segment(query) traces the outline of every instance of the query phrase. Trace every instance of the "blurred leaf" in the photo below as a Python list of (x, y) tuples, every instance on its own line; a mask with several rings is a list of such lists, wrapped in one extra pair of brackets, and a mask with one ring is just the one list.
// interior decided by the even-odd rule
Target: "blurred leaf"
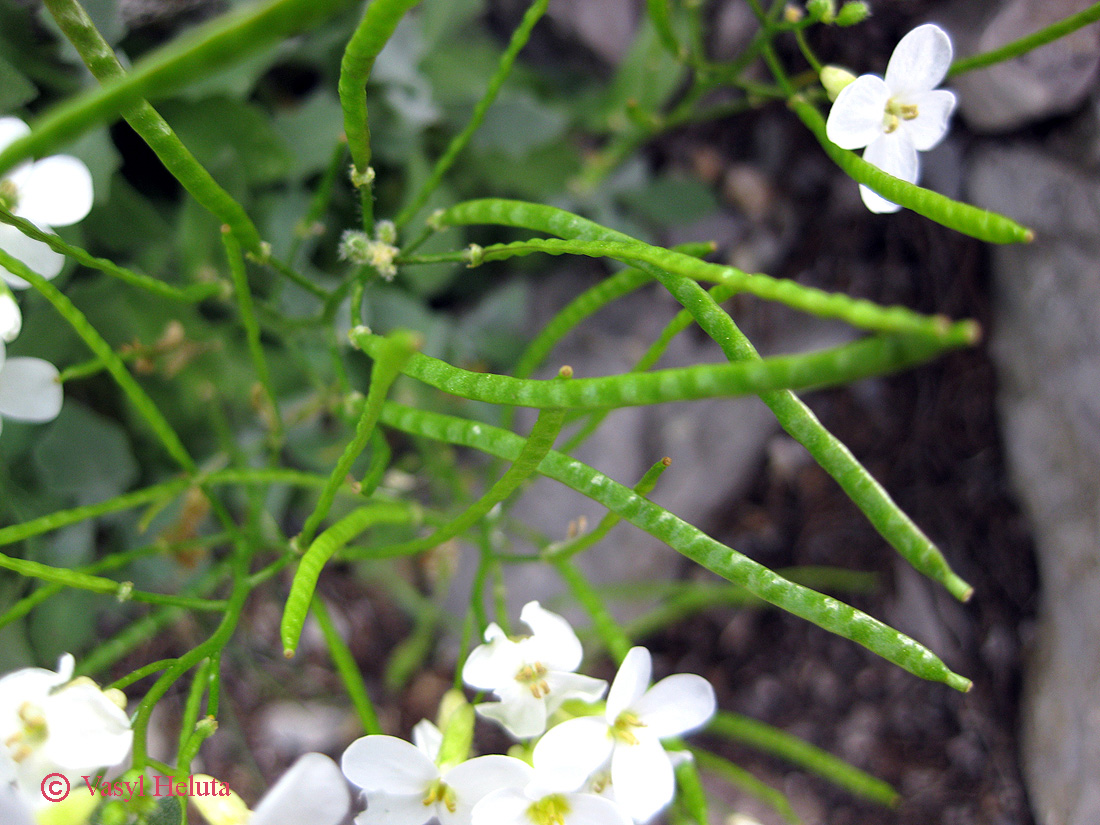
[(564, 132), (568, 122), (568, 116), (562, 108), (542, 102), (526, 91), (503, 92), (488, 111), (485, 120), (474, 136), (472, 142), (474, 148), (481, 150), (500, 150), (513, 159), (523, 159), (534, 149), (548, 145), (558, 140)]
[(621, 201), (645, 219), (661, 226), (688, 223), (712, 214), (717, 208), (717, 201), (711, 189), (697, 179), (662, 177), (654, 180), (641, 188), (625, 191), (620, 194)]
[(36, 87), (8, 61), (0, 56), (0, 111), (9, 112), (36, 97), (38, 93)]
[(251, 184), (271, 183), (285, 176), (292, 166), (292, 155), (286, 143), (275, 131), (266, 114), (254, 106), (224, 97), (212, 97), (200, 101), (170, 100), (159, 105), (161, 113), (200, 162), (209, 169), (231, 167), (239, 169)]
[(106, 128), (99, 128), (84, 134), (66, 149), (66, 153), (76, 156), (84, 162), (91, 173), (96, 204), (104, 204), (109, 200), (111, 180), (122, 164), (121, 158)]
[(183, 810), (180, 798), (173, 796), (167, 796), (159, 799), (156, 807), (146, 820), (146, 825), (180, 825), (183, 818)]
[(97, 607), (104, 604), (104, 597), (81, 590), (70, 589), (57, 597), (49, 600), (38, 606), (28, 618), (28, 625), (30, 642), (38, 660), (55, 662), (65, 652), (73, 653), (86, 647), (95, 636), (96, 628), (93, 620)]
[(342, 113), (338, 99), (328, 89), (315, 93), (297, 106), (280, 110), (274, 117), (274, 129), (287, 146), (291, 147), (292, 165), (288, 171), (292, 176), (300, 178), (320, 172), (327, 167), (338, 139), (343, 130)]
[(118, 424), (89, 410), (77, 402), (67, 401), (52, 427), (41, 436), (33, 450), (34, 461), (41, 479), (50, 490), (70, 493), (79, 504), (89, 504), (108, 499), (128, 489), (138, 475), (138, 468), (132, 453), (127, 435)]
[(527, 284), (520, 280), (511, 280), (482, 299), (475, 309), (464, 317), (457, 326), (454, 338), (453, 350), (458, 363), (473, 363), (484, 361), (498, 368), (513, 364), (519, 356), (530, 333), (526, 324), (529, 290)]

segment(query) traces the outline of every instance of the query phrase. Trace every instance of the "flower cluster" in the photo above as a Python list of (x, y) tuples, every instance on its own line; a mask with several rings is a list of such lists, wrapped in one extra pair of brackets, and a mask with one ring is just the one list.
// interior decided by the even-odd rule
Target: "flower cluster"
[[(531, 601), (523, 608), (521, 619), (533, 633), (520, 639), (509, 638), (495, 623), (486, 630), (485, 643), (471, 652), (463, 669), (463, 680), (472, 688), (492, 692), (498, 701), (478, 704), (475, 710), (526, 742), (518, 751), (526, 757), (490, 755), (467, 758), (473, 729), (458, 711), (450, 714), (443, 731), (425, 720), (413, 730), (413, 744), (390, 736), (370, 735), (355, 741), (344, 753), (341, 765), (347, 778), (364, 792), (367, 808), (356, 819), (356, 825), (422, 825), (434, 817), (443, 825), (629, 825), (648, 821), (670, 802), (674, 793), (674, 761), (661, 742), (705, 725), (716, 709), (712, 686), (697, 674), (670, 675), (651, 687), (651, 656), (646, 648), (631, 648), (611, 686), (602, 712), (595, 706), (608, 688), (604, 681), (574, 673), (583, 658), (580, 643), (566, 620)], [(571, 716), (564, 708), (570, 699), (591, 707), (598, 715)]]
[(0, 678), (0, 813), (2, 822), (31, 822), (31, 812), (47, 804), (41, 792), (43, 779), (51, 774), (63, 774), (71, 784), (80, 783), (81, 775), (106, 767), (119, 767), (129, 757), (132, 741), (130, 721), (123, 709), (126, 700), (119, 691), (104, 691), (87, 677), (72, 678), (74, 661), (71, 655), (61, 657), (57, 672), (39, 668), (25, 668)]
[[(57, 155), (21, 165), (0, 180), (0, 207), (46, 232), (54, 227), (71, 225), (84, 218), (90, 210), (93, 199), (92, 179), (88, 167), (74, 156)], [(22, 278), (0, 264), (0, 423), (4, 417), (31, 422), (44, 422), (54, 419), (61, 410), (62, 393), (56, 368), (45, 360), (34, 358), (5, 358), (4, 342), (12, 342), (22, 330), (22, 316), (11, 289), (25, 289), (29, 284)], [(29, 237), (7, 223), (0, 223), (0, 249), (49, 280), (61, 272), (65, 258), (41, 241)], [(28, 125), (15, 117), (0, 118), (0, 151), (30, 132)]]
[[(832, 142), (844, 149), (864, 149), (863, 159), (897, 178), (914, 184), (919, 178), (919, 152), (933, 149), (945, 136), (957, 100), (952, 92), (937, 88), (945, 77), (952, 61), (952, 44), (946, 32), (935, 24), (925, 24), (908, 33), (897, 45), (888, 63), (884, 78), (869, 73), (850, 80), (837, 94), (826, 123), (826, 134)], [(861, 184), (860, 191), (864, 204), (874, 213), (891, 213), (901, 208)]]

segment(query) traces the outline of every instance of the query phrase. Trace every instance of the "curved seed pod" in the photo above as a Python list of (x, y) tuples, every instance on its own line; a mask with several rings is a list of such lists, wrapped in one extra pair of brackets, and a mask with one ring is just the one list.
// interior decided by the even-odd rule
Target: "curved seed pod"
[(828, 139), (825, 130), (825, 121), (820, 112), (810, 103), (796, 97), (790, 102), (790, 106), (817, 139), (831, 159), (855, 181), (867, 186), (888, 200), (911, 210), (947, 227), (980, 240), (1000, 244), (1028, 242), (1034, 239), (1034, 232), (1005, 216), (957, 201), (894, 177), (865, 161), (855, 153), (837, 146)]
[[(565, 455), (550, 451), (539, 466), (538, 471), (591, 498), (713, 572), (736, 583), (763, 600), (814, 623), (824, 629), (858, 643), (921, 678), (941, 682), (965, 693), (971, 686), (971, 681), (949, 670), (939, 658), (916, 641), (843, 602), (794, 583), (703, 533), (697, 528), (590, 467)], [(410, 408), (387, 402), (382, 409), (381, 422), (400, 430), (480, 450), (509, 460), (522, 453), (521, 438), (498, 428)]]
[[(242, 207), (213, 178), (184, 145), (161, 115), (144, 99), (121, 111), (126, 121), (154, 152), (166, 168), (199, 203), (229, 227), (245, 249), (254, 255), (261, 256), (263, 252), (258, 231)], [(93, 76), (102, 83), (124, 77), (126, 73), (110, 46), (96, 29), (91, 19), (76, 0), (43, 0), (65, 37), (70, 41)]]
[(196, 28), (142, 58), (126, 75), (76, 96), (35, 121), (31, 133), (13, 142), (0, 153), (0, 174), (8, 171), (21, 161), (45, 155), (93, 125), (111, 120), (118, 113), (144, 99), (151, 99), (240, 61), (250, 54), (277, 43), (352, 4), (352, 0), (274, 0), (265, 4), (229, 13)]
[(370, 527), (377, 524), (407, 524), (413, 516), (407, 507), (377, 503), (373, 503), (353, 511), (320, 534), (312, 543), (299, 562), (283, 612), (280, 634), (285, 656), (290, 659), (294, 655), (321, 571), (331, 557), (351, 540)]
[[(605, 409), (717, 397), (758, 394), (781, 389), (805, 389), (843, 383), (896, 370), (932, 358), (946, 349), (943, 345), (922, 337), (882, 337), (875, 337), (809, 354), (624, 374), (563, 382), (559, 380), (520, 379), (496, 374), (470, 372), (418, 352), (410, 358), (402, 371), (418, 380), (459, 397), (496, 404), (552, 409)], [(355, 343), (373, 356), (385, 339), (365, 333), (353, 333)]]
[[(952, 570), (939, 550), (898, 506), (841, 441), (824, 428), (810, 409), (789, 390), (762, 393), (761, 399), (772, 410), (783, 429), (805, 447), (821, 467), (828, 472), (886, 540), (918, 571), (941, 584), (959, 600), (966, 601), (974, 590)], [(573, 239), (633, 242), (630, 237), (554, 207), (516, 201), (488, 199), (464, 202), (437, 215), (440, 226), (476, 223), (493, 223), (530, 229)], [(692, 315), (701, 328), (716, 342), (731, 361), (752, 360), (760, 357), (752, 344), (731, 319), (699, 285), (683, 276), (668, 272), (650, 264), (638, 264), (663, 284)]]

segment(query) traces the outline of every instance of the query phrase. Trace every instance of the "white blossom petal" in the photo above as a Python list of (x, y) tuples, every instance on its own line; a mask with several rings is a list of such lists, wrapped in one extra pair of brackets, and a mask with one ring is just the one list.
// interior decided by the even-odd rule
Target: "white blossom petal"
[(8, 179), (17, 186), (19, 197), (14, 213), (39, 226), (53, 227), (70, 225), (84, 218), (90, 210), (93, 200), (93, 188), (91, 175), (86, 165), (79, 159), (68, 155), (55, 155), (38, 161), (11, 174)]
[[(18, 305), (11, 294), (0, 288), (0, 342), (4, 341), (11, 342), (18, 336), (22, 326), (22, 317)], [(0, 350), (0, 368), (2, 368), (4, 351)]]
[(525, 664), (518, 645), (504, 636), (497, 625), (491, 624), (486, 632), (487, 642), (475, 648), (470, 653), (463, 667), (462, 676), (464, 683), (479, 690), (493, 690), (515, 680), (516, 674)]
[(423, 805), (423, 794), (413, 795), (404, 795), (377, 791), (369, 794), (366, 810), (356, 816), (354, 820), (355, 825), (422, 825), (435, 815), (435, 807)]
[(669, 758), (656, 738), (645, 737), (639, 740), (638, 744), (630, 745), (620, 744), (616, 746), (611, 762), (611, 775), (617, 801), (636, 822), (643, 823), (650, 819), (672, 800), (675, 788), (674, 773)]
[(368, 792), (384, 792), (395, 795), (423, 795), (429, 785), (439, 777), (438, 769), (428, 757), (409, 742), (395, 737), (384, 735), (369, 735), (355, 740), (345, 751), (341, 759), (341, 769), (350, 782)]
[[(29, 269), (47, 279), (52, 279), (60, 273), (64, 265), (65, 258), (44, 243), (26, 236), (16, 228), (6, 224), (0, 224), (0, 249), (26, 265)], [(0, 265), (0, 276), (11, 288), (24, 289), (30, 286), (26, 280)]]
[(45, 756), (54, 763), (67, 770), (78, 770), (121, 763), (129, 754), (133, 737), (128, 716), (123, 710), (113, 703), (95, 683), (87, 679), (78, 679), (56, 690), (50, 697), (48, 708), (49, 736), (44, 746)]
[(646, 732), (659, 739), (683, 734), (701, 727), (712, 717), (716, 709), (716, 700), (713, 686), (703, 677), (693, 674), (675, 674), (661, 680), (631, 707), (646, 727)]
[(538, 601), (531, 601), (523, 607), (519, 618), (532, 630), (532, 636), (520, 643), (524, 649), (523, 654), (528, 662), (540, 662), (552, 670), (573, 671), (580, 665), (583, 655), (581, 644), (571, 626), (563, 617), (542, 608)]
[(919, 113), (917, 117), (907, 121), (902, 121), (901, 128), (904, 128), (917, 151), (926, 151), (934, 147), (941, 141), (948, 131), (948, 121), (956, 105), (956, 97), (952, 92), (945, 90), (933, 90), (915, 95), (907, 99), (906, 103), (916, 106)]
[(433, 763), (437, 762), (443, 739), (443, 734), (437, 726), (429, 720), (423, 719), (412, 728), (411, 732), (413, 745), (428, 757)]
[(558, 724), (545, 733), (535, 746), (532, 759), (539, 777), (544, 777), (549, 788), (559, 790), (574, 790), (581, 786), (590, 775), (597, 770), (611, 757), (614, 746), (607, 723), (601, 717), (579, 717)]
[(19, 420), (41, 423), (56, 418), (61, 409), (63, 401), (63, 392), (57, 369), (49, 362), (36, 358), (22, 357), (4, 360), (0, 373), (0, 416), (9, 417)]
[(826, 134), (830, 141), (844, 149), (857, 149), (865, 147), (882, 135), (885, 110), (890, 97), (890, 90), (882, 79), (874, 75), (867, 74), (857, 78), (843, 89), (830, 109), (826, 124)]
[(950, 39), (944, 30), (935, 24), (926, 24), (917, 27), (904, 36), (894, 49), (886, 70), (885, 81), (892, 95), (904, 97), (934, 89), (943, 81), (951, 64), (953, 51)]
[(567, 794), (566, 798), (569, 811), (565, 819), (565, 825), (631, 825), (631, 821), (624, 809), (611, 800), (594, 795), (586, 794)]
[(307, 753), (297, 760), (263, 798), (249, 821), (250, 825), (341, 825), (351, 802), (345, 778), (333, 760), (321, 753)]
[(452, 813), (444, 808), (438, 812), (441, 825), (469, 825), (474, 806), (491, 793), (504, 788), (522, 789), (530, 780), (533, 772), (531, 767), (521, 760), (503, 755), (486, 755), (469, 760), (451, 769), (442, 776), (443, 782), (451, 788), (455, 795), (456, 810)]
[(11, 117), (0, 118), (0, 151), (5, 149), (16, 140), (30, 133), (30, 127), (19, 118)]
[(651, 654), (646, 648), (638, 646), (630, 649), (622, 662), (609, 690), (606, 706), (606, 719), (613, 723), (623, 711), (634, 706), (648, 688), (651, 682), (652, 668)]
[[(919, 159), (915, 148), (901, 129), (892, 134), (884, 136), (870, 145), (864, 153), (863, 159), (887, 173), (914, 184), (919, 175)], [(901, 207), (883, 198), (866, 186), (861, 185), (860, 189), (862, 198), (868, 209), (877, 213), (889, 213), (898, 211)]]
[(554, 713), (566, 699), (577, 699), (590, 703), (598, 701), (607, 689), (607, 681), (579, 674), (553, 671), (546, 675), (545, 679), (550, 691), (546, 698), (549, 713)]
[(534, 697), (527, 689), (510, 690), (499, 702), (477, 704), (474, 708), (478, 714), (498, 722), (513, 736), (518, 739), (532, 738), (541, 734), (546, 729), (547, 709), (545, 701), (541, 698)]
[(512, 788), (507, 788), (493, 792), (485, 797), (473, 808), (471, 818), (472, 825), (532, 825), (526, 814), (532, 802), (522, 791)]

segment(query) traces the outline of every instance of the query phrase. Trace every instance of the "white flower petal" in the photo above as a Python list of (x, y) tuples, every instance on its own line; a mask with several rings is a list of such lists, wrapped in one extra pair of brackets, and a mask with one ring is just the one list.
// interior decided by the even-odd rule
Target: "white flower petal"
[(355, 825), (422, 825), (435, 815), (435, 807), (423, 805), (423, 793), (415, 795), (404, 795), (377, 791), (368, 794), (367, 809), (354, 818)]
[(44, 756), (65, 770), (84, 770), (104, 766), (113, 767), (125, 760), (131, 748), (133, 736), (128, 718), (124, 711), (112, 702), (92, 680), (81, 679), (69, 683), (49, 696), (44, 708), (49, 735), (44, 746)]
[(486, 755), (469, 760), (453, 768), (443, 776), (443, 782), (453, 789), (455, 795), (456, 809), (453, 813), (444, 809), (439, 811), (439, 817), (442, 825), (469, 825), (473, 807), (491, 793), (506, 788), (521, 790), (530, 780), (533, 772), (531, 767), (521, 760), (511, 757), (499, 755)]
[(40, 423), (54, 419), (61, 410), (63, 399), (63, 392), (57, 369), (49, 362), (36, 358), (22, 357), (7, 359), (0, 370), (0, 416), (9, 417), (19, 420)]
[[(18, 336), (22, 326), (22, 318), (18, 305), (10, 293), (0, 289), (0, 341), (12, 341)], [(3, 360), (3, 350), (0, 350), (0, 368), (2, 368)]]
[(539, 779), (551, 789), (562, 790), (574, 790), (581, 786), (589, 776), (603, 765), (611, 755), (614, 745), (607, 723), (601, 717), (580, 717), (560, 723), (547, 731), (535, 746), (532, 759)]
[(674, 775), (670, 760), (657, 739), (646, 737), (634, 745), (617, 744), (611, 762), (611, 775), (617, 801), (637, 823), (646, 822), (672, 800), (675, 786)]
[(649, 690), (632, 708), (646, 727), (646, 732), (658, 738), (676, 736), (701, 727), (713, 716), (716, 708), (715, 694), (712, 685), (703, 677), (693, 674), (675, 674), (660, 681)]
[(567, 794), (566, 798), (569, 811), (565, 818), (565, 825), (631, 825), (631, 821), (626, 812), (617, 804), (611, 800), (588, 794)]
[(416, 748), (426, 755), (433, 763), (437, 761), (443, 738), (442, 732), (431, 720), (423, 719), (412, 728), (412, 741)]
[(519, 644), (523, 647), (523, 655), (528, 662), (540, 662), (551, 670), (574, 671), (580, 665), (583, 654), (581, 644), (570, 624), (561, 616), (541, 608), (539, 601), (531, 601), (523, 607), (519, 618), (532, 630), (533, 635)]
[(626, 655), (613, 681), (609, 691), (606, 706), (606, 719), (613, 723), (624, 710), (632, 707), (643, 695), (649, 687), (652, 673), (652, 664), (651, 655), (648, 649), (639, 646), (631, 648)]
[[(496, 690), (509, 683), (514, 683), (516, 674), (525, 665), (518, 644), (501, 635), (493, 634), (492, 640), (475, 648), (470, 653), (463, 667), (462, 676), (464, 683), (479, 690)], [(494, 628), (500, 629), (494, 623), (485, 635), (490, 637), (490, 631)]]
[(826, 133), (829, 140), (844, 149), (856, 149), (865, 147), (882, 135), (885, 110), (890, 94), (887, 84), (879, 77), (870, 74), (859, 77), (842, 90), (830, 109), (826, 124)]
[(573, 673), (555, 671), (547, 674), (545, 680), (550, 690), (546, 698), (548, 713), (552, 713), (559, 708), (566, 699), (579, 699), (586, 702), (591, 703), (599, 700), (607, 689), (607, 684), (604, 680)]
[(901, 126), (907, 133), (917, 151), (926, 151), (937, 145), (948, 132), (948, 121), (956, 105), (956, 97), (952, 92), (944, 90), (933, 90), (912, 96), (905, 102), (917, 107), (919, 113), (917, 117), (911, 120), (901, 120)]
[(478, 714), (498, 722), (513, 736), (519, 740), (539, 736), (546, 729), (547, 713), (546, 703), (543, 699), (534, 697), (527, 689), (511, 690), (500, 702), (479, 704), (474, 707)]
[(20, 119), (13, 117), (4, 117), (0, 119), (0, 152), (16, 140), (30, 133), (30, 127)]
[(472, 825), (532, 825), (527, 816), (527, 810), (533, 802), (524, 793), (513, 788), (506, 788), (494, 792), (482, 799), (472, 810), (471, 819)]
[[(64, 264), (64, 256), (56, 252), (44, 243), (25, 236), (17, 229), (7, 224), (0, 224), (0, 249), (26, 265), (29, 269), (47, 279), (51, 279), (60, 273)], [(29, 286), (26, 280), (10, 272), (4, 267), (0, 265), (0, 277), (13, 288), (23, 289)]]
[(321, 753), (307, 753), (297, 760), (263, 798), (249, 821), (249, 825), (339, 825), (347, 814), (350, 798), (345, 778), (333, 760)]
[(58, 227), (70, 225), (84, 218), (90, 210), (94, 195), (91, 175), (86, 165), (76, 157), (65, 155), (57, 155), (42, 159), (11, 174), (9, 178), (18, 188), (19, 199), (14, 213), (40, 226)]
[[(901, 129), (892, 134), (884, 136), (870, 145), (864, 153), (863, 159), (891, 175), (915, 184), (919, 173), (919, 159), (915, 148)], [(864, 202), (868, 209), (877, 213), (889, 213), (898, 211), (901, 207), (887, 200), (865, 186), (861, 185), (860, 190)]]
[(439, 777), (438, 769), (428, 757), (409, 742), (395, 737), (383, 735), (369, 735), (355, 740), (345, 751), (341, 759), (341, 769), (350, 782), (368, 792), (384, 791), (396, 795), (416, 795), (423, 796), (428, 786)]
[(913, 29), (899, 41), (889, 61), (884, 80), (893, 96), (906, 96), (935, 89), (945, 77), (952, 61), (952, 44), (946, 32), (934, 24), (925, 24)]

